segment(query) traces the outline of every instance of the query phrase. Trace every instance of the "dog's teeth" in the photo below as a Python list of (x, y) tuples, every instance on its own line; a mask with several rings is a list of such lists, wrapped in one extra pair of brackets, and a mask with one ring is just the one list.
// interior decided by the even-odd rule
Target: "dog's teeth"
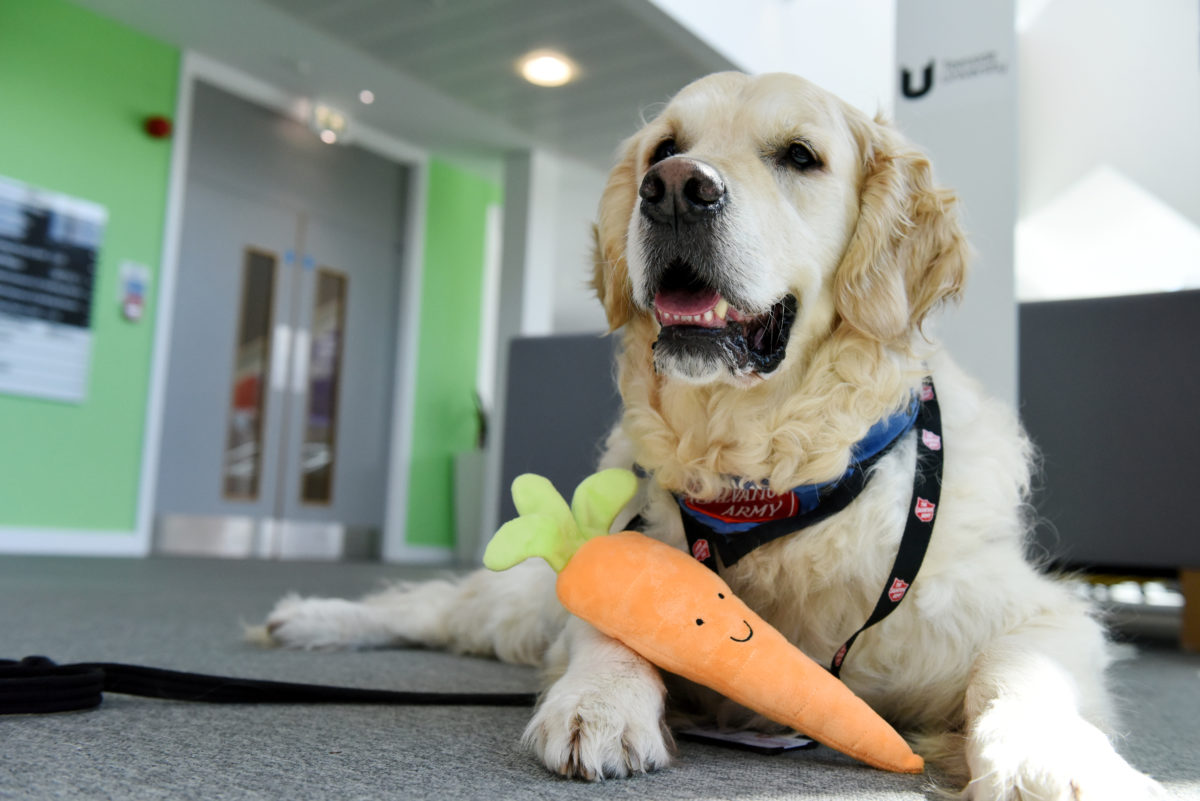
[(703, 316), (703, 322), (711, 322), (713, 319), (713, 311), (709, 309)]
[(723, 320), (726, 316), (729, 306), (728, 302), (722, 298), (717, 304), (714, 310), (715, 316)]

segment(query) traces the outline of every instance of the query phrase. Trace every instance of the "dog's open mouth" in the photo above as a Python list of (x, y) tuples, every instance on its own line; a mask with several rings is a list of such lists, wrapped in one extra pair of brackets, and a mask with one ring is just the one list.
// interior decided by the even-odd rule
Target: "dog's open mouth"
[(771, 373), (783, 361), (790, 331), (796, 315), (798, 303), (794, 295), (786, 295), (761, 314), (750, 314), (735, 307), (685, 265), (676, 263), (667, 271), (654, 297), (654, 312), (661, 329), (655, 348), (656, 361), (669, 360), (697, 377), (715, 362), (723, 364), (735, 375)]

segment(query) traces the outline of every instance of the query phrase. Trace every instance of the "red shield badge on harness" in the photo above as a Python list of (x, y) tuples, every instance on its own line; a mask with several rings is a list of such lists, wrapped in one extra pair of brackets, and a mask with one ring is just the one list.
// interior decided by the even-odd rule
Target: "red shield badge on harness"
[(914, 512), (915, 516), (921, 521), (925, 523), (931, 522), (934, 518), (936, 506), (935, 504), (923, 498), (918, 497)]
[(910, 585), (899, 578), (895, 578), (894, 582), (889, 589), (887, 594), (890, 601), (897, 603), (903, 598)]
[(922, 440), (924, 444), (929, 450), (934, 451), (941, 450), (942, 445), (940, 436), (933, 432), (923, 428), (922, 433)]
[(920, 397), (922, 401), (932, 401), (935, 396), (933, 387), (928, 384), (923, 384), (920, 391)]
[(709, 544), (706, 539), (698, 539), (693, 544), (691, 550), (695, 559), (702, 562), (706, 561), (711, 555)]
[(840, 667), (844, 659), (848, 649), (848, 645), (843, 644), (836, 654), (833, 661), (834, 667)]

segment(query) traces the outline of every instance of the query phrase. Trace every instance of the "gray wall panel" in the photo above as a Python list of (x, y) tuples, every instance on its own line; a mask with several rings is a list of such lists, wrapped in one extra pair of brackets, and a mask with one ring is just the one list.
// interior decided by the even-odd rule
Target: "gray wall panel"
[(606, 436), (620, 414), (620, 401), (614, 378), (613, 357), (617, 338), (590, 335), (514, 338), (510, 351), (505, 411), (499, 521), (504, 522), (516, 516), (509, 489), (515, 476), (529, 471), (546, 476), (568, 500), (577, 484), (596, 469)]
[(1020, 308), (1020, 388), (1022, 417), (1044, 460), (1034, 503), (1045, 522), (1039, 528), (1039, 541), (1055, 559), (1081, 566), (1171, 568), (1200, 566), (1200, 410), (1200, 290), (1166, 294), (1025, 304)]

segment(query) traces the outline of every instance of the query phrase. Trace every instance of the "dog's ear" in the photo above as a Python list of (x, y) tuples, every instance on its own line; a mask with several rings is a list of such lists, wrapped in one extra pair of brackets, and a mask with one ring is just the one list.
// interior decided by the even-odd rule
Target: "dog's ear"
[(629, 219), (637, 199), (637, 137), (628, 140), (622, 145), (620, 159), (610, 174), (600, 204), (597, 223), (593, 226), (594, 248), (592, 287), (604, 307), (611, 331), (615, 331), (629, 321), (635, 312), (625, 253)]
[(865, 170), (860, 195), (860, 210), (856, 230), (835, 276), (837, 311), (849, 325), (881, 342), (892, 342), (919, 328), (927, 316), (943, 302), (959, 298), (965, 281), (969, 248), (958, 219), (954, 193), (934, 186), (928, 158), (909, 144), (880, 118), (873, 122), (864, 120), (856, 132), (864, 159)]

